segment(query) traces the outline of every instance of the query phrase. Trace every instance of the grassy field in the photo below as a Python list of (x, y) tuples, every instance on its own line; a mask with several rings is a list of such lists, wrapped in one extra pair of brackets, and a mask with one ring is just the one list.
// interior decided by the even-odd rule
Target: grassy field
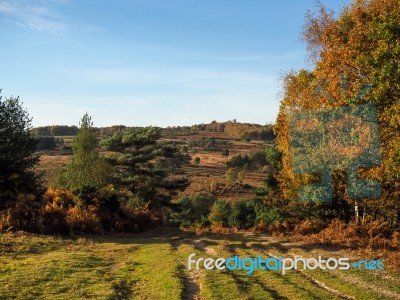
[(17, 234), (10, 233), (1, 235), (0, 242), (0, 299), (400, 299), (400, 275), (389, 271), (287, 271), (286, 276), (277, 271), (257, 271), (247, 276), (244, 271), (211, 270), (189, 271), (186, 266), (189, 254), (194, 252), (200, 257), (228, 257), (236, 255), (254, 257), (260, 255), (264, 257), (281, 255), (287, 257), (298, 255), (305, 257), (340, 257), (348, 254), (346, 249), (324, 247), (317, 245), (279, 241), (269, 236), (246, 233), (234, 233), (224, 234), (191, 232), (162, 227), (136, 235), (124, 236), (84, 236), (76, 238)]

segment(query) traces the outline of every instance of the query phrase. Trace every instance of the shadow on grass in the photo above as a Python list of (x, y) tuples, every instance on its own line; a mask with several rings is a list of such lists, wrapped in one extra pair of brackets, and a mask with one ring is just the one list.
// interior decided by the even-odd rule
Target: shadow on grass
[[(274, 299), (288, 299), (288, 298), (278, 293), (278, 291), (267, 286), (259, 279), (255, 277), (251, 277), (251, 281), (248, 276), (249, 275), (243, 275), (235, 274), (231, 272), (227, 272), (233, 279), (234, 280), (236, 285), (243, 294), (247, 294), (252, 291), (251, 290), (255, 284), (260, 287), (263, 291), (267, 293)], [(253, 298), (249, 298), (247, 299), (251, 299)]]
[(112, 294), (106, 299), (109, 300), (124, 300), (129, 299), (131, 298), (133, 293), (132, 288), (132, 284), (133, 286), (134, 282), (129, 282), (124, 279), (122, 279), (112, 284)]

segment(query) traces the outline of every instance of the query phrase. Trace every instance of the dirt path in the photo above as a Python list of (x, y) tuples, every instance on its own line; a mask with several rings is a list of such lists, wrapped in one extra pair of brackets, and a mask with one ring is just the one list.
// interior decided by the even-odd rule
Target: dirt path
[[(200, 270), (188, 270), (186, 264), (181, 260), (180, 274), (183, 284), (182, 300), (201, 300), (200, 294), (201, 292), (201, 285), (199, 281), (200, 275)], [(180, 239), (172, 238), (170, 241), (173, 251), (178, 251), (180, 246), (184, 243), (184, 239)]]
[(184, 300), (201, 300), (200, 294), (201, 290), (201, 286), (199, 282), (200, 272), (196, 270), (190, 270), (187, 274), (183, 279), (184, 288), (182, 298)]

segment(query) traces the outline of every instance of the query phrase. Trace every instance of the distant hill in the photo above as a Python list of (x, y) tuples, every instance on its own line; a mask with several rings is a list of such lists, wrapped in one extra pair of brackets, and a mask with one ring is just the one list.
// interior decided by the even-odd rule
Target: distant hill
[[(190, 126), (170, 126), (163, 128), (165, 135), (187, 134), (201, 132), (214, 132), (225, 133), (228, 137), (233, 138), (260, 140), (272, 140), (276, 138), (273, 132), (273, 125), (265, 125), (245, 123), (240, 123), (235, 121), (218, 122), (214, 121), (208, 124), (197, 124)], [(78, 126), (56, 125), (49, 126), (35, 127), (31, 131), (34, 136), (74, 136), (78, 131)], [(113, 125), (115, 126), (103, 127), (96, 127), (95, 130), (101, 135), (110, 135), (117, 131), (123, 130), (128, 127), (124, 125)]]

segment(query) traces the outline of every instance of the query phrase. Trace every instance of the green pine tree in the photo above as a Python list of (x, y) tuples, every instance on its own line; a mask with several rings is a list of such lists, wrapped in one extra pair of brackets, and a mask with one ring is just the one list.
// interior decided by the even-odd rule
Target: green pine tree
[(108, 158), (109, 162), (117, 168), (114, 177), (122, 195), (129, 199), (133, 199), (142, 203), (149, 203), (150, 207), (157, 207), (168, 204), (171, 198), (176, 194), (177, 190), (183, 190), (188, 186), (189, 182), (187, 178), (177, 177), (166, 162), (175, 160), (178, 149), (173, 147), (161, 145), (158, 141), (161, 135), (160, 129), (155, 127), (137, 128), (136, 129), (130, 128), (123, 131), (115, 132), (113, 136), (104, 140), (103, 145), (107, 150), (113, 152)]
[(80, 189), (87, 187), (101, 188), (110, 183), (110, 174), (111, 168), (109, 164), (99, 155), (98, 151), (99, 143), (94, 130), (92, 121), (90, 116), (86, 113), (81, 120), (77, 135), (73, 142), (73, 153), (71, 161), (65, 170), (60, 170), (53, 183), (54, 186), (62, 186), (73, 190)]

